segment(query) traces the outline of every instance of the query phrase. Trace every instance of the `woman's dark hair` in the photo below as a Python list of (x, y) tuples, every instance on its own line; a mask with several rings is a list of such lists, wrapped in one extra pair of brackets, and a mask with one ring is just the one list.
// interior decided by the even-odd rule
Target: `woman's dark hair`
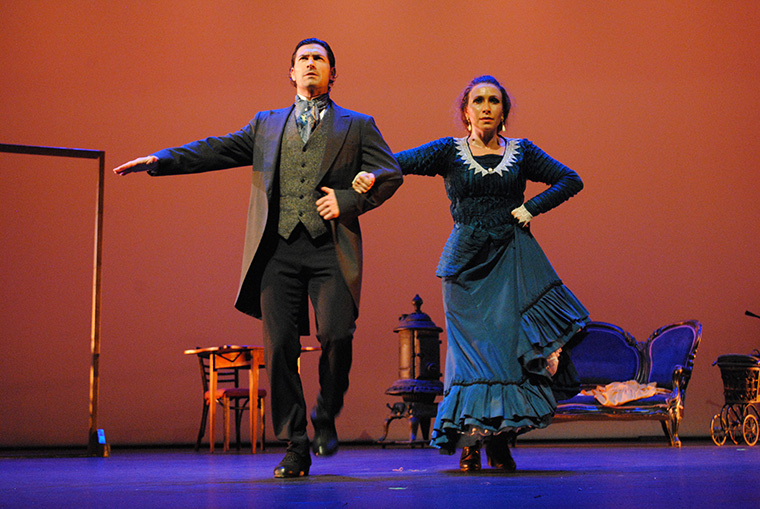
[(483, 75), (473, 79), (464, 90), (461, 97), (460, 108), (460, 112), (461, 120), (465, 127), (469, 127), (466, 116), (466, 111), (469, 101), (469, 94), (474, 87), (479, 84), (490, 84), (495, 86), (500, 90), (502, 97), (503, 121), (503, 126), (506, 127), (508, 117), (512, 104), (509, 96), (505, 89), (496, 78), (490, 75)]
[[(305, 45), (314, 44), (322, 46), (326, 51), (331, 70), (333, 71), (329, 81), (329, 87), (331, 88), (336, 78), (335, 65), (335, 57), (333, 52), (328, 43), (317, 38), (308, 38), (299, 42), (296, 46), (291, 57), (291, 69), (295, 64), (295, 58), (299, 48)], [(295, 86), (295, 82), (291, 80), (293, 86)]]

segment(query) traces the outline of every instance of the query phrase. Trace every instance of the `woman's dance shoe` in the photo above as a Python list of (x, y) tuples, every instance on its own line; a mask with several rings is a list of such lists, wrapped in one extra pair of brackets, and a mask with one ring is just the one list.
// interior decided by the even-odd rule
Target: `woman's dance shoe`
[(486, 454), (488, 463), (492, 468), (506, 472), (516, 472), (516, 464), (510, 453), (508, 445), (508, 440), (505, 438), (498, 437), (486, 443)]
[(466, 472), (480, 471), (481, 466), (480, 444), (475, 446), (467, 447), (463, 447), (459, 463), (461, 471)]

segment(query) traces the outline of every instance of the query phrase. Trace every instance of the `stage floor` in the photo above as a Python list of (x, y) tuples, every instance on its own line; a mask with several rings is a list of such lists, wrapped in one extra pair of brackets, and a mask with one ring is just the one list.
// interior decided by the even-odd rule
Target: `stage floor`
[(43, 451), (0, 451), (0, 507), (128, 507), (134, 509), (148, 507), (269, 507), (338, 507), (435, 508), (548, 507), (643, 508), (760, 507), (760, 447), (726, 445), (718, 447), (709, 442), (686, 442), (680, 450), (661, 443), (519, 443), (513, 454), (519, 468), (516, 474), (497, 474), (485, 469), (473, 475), (458, 471), (458, 456), (442, 456), (434, 449), (344, 445), (333, 458), (314, 458), (309, 478), (276, 480), (271, 473), (285, 452), (279, 447), (254, 455), (236, 452), (211, 454), (190, 449), (114, 449), (109, 458), (90, 458)]

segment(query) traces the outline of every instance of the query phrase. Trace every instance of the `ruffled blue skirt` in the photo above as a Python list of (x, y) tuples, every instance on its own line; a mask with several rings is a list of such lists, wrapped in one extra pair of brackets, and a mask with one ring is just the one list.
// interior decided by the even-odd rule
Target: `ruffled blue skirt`
[(505, 242), (489, 241), (458, 275), (443, 278), (443, 295), (447, 332), (447, 350), (443, 400), (439, 405), (430, 443), (442, 452), (453, 454), (457, 447), (470, 445), (491, 435), (504, 432), (520, 433), (549, 425), (557, 406), (550, 385), (546, 357), (562, 346), (588, 322), (588, 311), (562, 283), (540, 247), (528, 230), (516, 226), (514, 236)]

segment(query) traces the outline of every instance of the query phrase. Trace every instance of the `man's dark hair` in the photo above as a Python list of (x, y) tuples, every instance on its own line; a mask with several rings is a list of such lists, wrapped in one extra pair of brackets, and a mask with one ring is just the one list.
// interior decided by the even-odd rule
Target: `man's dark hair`
[(326, 50), (331, 69), (335, 67), (335, 58), (333, 53), (328, 43), (322, 40), (315, 38), (308, 38), (299, 42), (296, 46), (292, 54), (291, 61), (291, 67), (293, 67), (295, 63), (295, 57), (297, 52), (299, 48), (305, 45), (313, 44), (317, 44), (321, 46)]

